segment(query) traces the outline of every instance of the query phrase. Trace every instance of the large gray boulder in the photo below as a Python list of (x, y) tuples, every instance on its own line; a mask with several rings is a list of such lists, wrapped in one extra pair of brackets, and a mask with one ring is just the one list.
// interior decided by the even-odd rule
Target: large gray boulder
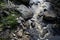
[(56, 12), (55, 14), (53, 11), (47, 11), (43, 13), (45, 14), (44, 15), (43, 19), (47, 24), (47, 22), (50, 23), (55, 23), (57, 18)]
[(16, 7), (17, 11), (19, 11), (20, 12), (22, 17), (25, 19), (30, 19), (33, 15), (30, 9), (28, 8), (24, 5), (20, 5), (17, 9)]
[(56, 12), (59, 17), (60, 15), (60, 0), (46, 0), (51, 3), (54, 11)]
[(44, 14), (46, 17), (50, 17), (55, 18), (56, 16), (56, 14), (52, 11), (45, 11)]

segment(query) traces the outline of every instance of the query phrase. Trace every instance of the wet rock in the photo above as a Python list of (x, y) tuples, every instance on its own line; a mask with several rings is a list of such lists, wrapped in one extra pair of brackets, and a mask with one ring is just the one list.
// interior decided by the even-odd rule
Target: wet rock
[(47, 23), (49, 21), (51, 23), (55, 23), (57, 19), (57, 15), (52, 11), (48, 11), (44, 12), (44, 14), (43, 21), (44, 19)]
[(44, 14), (46, 17), (50, 17), (55, 18), (56, 16), (56, 14), (52, 11), (45, 11)]
[(59, 33), (60, 29), (60, 26), (59, 28), (60, 24), (55, 24), (55, 26), (53, 28), (52, 26), (53, 34), (58, 35), (60, 35), (60, 31)]
[[(50, 2), (56, 6), (60, 6), (58, 5), (60, 1), (60, 0), (57, 0), (55, 1), (55, 0), (47, 0), (48, 2)], [(56, 5), (55, 4), (56, 4)]]
[(20, 5), (17, 9), (21, 14), (22, 17), (27, 20), (28, 19), (30, 19), (33, 15), (30, 9), (23, 5)]
[(35, 40), (39, 39), (39, 32), (35, 29), (27, 29), (26, 32), (28, 32), (30, 37), (31, 37), (30, 40)]
[(58, 16), (60, 16), (59, 12), (60, 14), (60, 5), (59, 7), (60, 3), (60, 0), (55, 0), (57, 1), (53, 0), (46, 0), (52, 4), (52, 7), (55, 12), (57, 12)]

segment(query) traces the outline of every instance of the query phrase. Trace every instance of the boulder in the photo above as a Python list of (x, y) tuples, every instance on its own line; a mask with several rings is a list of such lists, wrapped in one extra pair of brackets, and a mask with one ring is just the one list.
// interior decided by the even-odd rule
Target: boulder
[(50, 17), (55, 18), (56, 17), (56, 13), (55, 13), (52, 11), (45, 11), (44, 14), (46, 17)]
[(17, 11), (19, 11), (20, 12), (22, 17), (25, 19), (30, 19), (33, 15), (30, 9), (28, 8), (24, 5), (20, 5), (17, 9)]
[(57, 15), (56, 17), (56, 14), (52, 11), (47, 11), (43, 13), (45, 14), (44, 15), (43, 20), (46, 22), (51, 23), (55, 23)]

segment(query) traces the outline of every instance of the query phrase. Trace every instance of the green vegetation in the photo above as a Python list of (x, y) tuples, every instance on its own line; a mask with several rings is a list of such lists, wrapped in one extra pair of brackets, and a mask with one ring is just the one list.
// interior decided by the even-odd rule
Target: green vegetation
[(9, 26), (13, 27), (17, 24), (17, 20), (16, 19), (18, 16), (14, 13), (15, 14), (10, 13), (9, 15), (5, 17), (5, 15), (3, 18), (3, 15), (0, 19), (0, 26)]
[(17, 23), (16, 17), (14, 16), (8, 15), (10, 16), (6, 16), (8, 17), (2, 19), (2, 23), (5, 25), (13, 26), (14, 25)]
[[(0, 31), (2, 31), (4, 27), (5, 28), (5, 26), (10, 26), (11, 29), (12, 27), (15, 28), (18, 23), (17, 22), (16, 18), (20, 16), (20, 14), (19, 15), (18, 12), (12, 9), (8, 9), (7, 11), (6, 8), (4, 8), (5, 7), (5, 3), (2, 0), (0, 0), (0, 9), (3, 13), (0, 14)], [(7, 14), (6, 12), (8, 12)], [(6, 11), (6, 12), (3, 11)], [(5, 14), (4, 13), (5, 13)], [(6, 15), (5, 15), (6, 14)]]

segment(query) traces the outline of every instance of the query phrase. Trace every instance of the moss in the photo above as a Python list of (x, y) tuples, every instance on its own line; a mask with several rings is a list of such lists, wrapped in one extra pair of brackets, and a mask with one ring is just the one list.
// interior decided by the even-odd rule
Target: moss
[(0, 3), (4, 2), (2, 1), (4, 0), (0, 0)]
[(19, 16), (18, 15), (15, 11), (12, 11), (8, 13), (10, 14), (6, 17), (3, 17), (3, 15), (0, 19), (0, 25), (1, 27), (5, 26), (9, 26), (14, 27), (17, 25), (17, 20), (15, 19)]
[[(16, 27), (18, 25), (18, 23), (16, 19), (17, 17), (20, 17), (20, 13), (17, 11), (13, 9), (7, 8), (5, 7), (6, 6), (6, 3), (1, 0), (0, 0), (0, 9), (3, 13), (1, 13), (2, 15), (0, 16), (0, 31), (1, 31), (7, 27), (13, 31)], [(5, 14), (7, 14), (7, 16)], [(6, 13), (4, 14), (4, 13)], [(2, 40), (2, 39), (1, 40)]]
[(22, 15), (14, 10), (12, 10), (11, 12), (10, 10), (10, 15), (13, 14), (15, 14), (16, 17), (20, 17), (18, 16)]
[(17, 22), (17, 21), (15, 16), (11, 16), (7, 17), (7, 23), (12, 26), (16, 24)]
[(4, 26), (2, 25), (4, 24), (0, 23), (0, 27)]
[(5, 25), (13, 26), (17, 24), (17, 21), (15, 16), (10, 15), (7, 17), (2, 19), (2, 23)]
[(0, 3), (0, 6), (4, 6), (6, 4), (4, 3)]
[(5, 9), (5, 5), (7, 5), (2, 1), (0, 1), (0, 9)]

